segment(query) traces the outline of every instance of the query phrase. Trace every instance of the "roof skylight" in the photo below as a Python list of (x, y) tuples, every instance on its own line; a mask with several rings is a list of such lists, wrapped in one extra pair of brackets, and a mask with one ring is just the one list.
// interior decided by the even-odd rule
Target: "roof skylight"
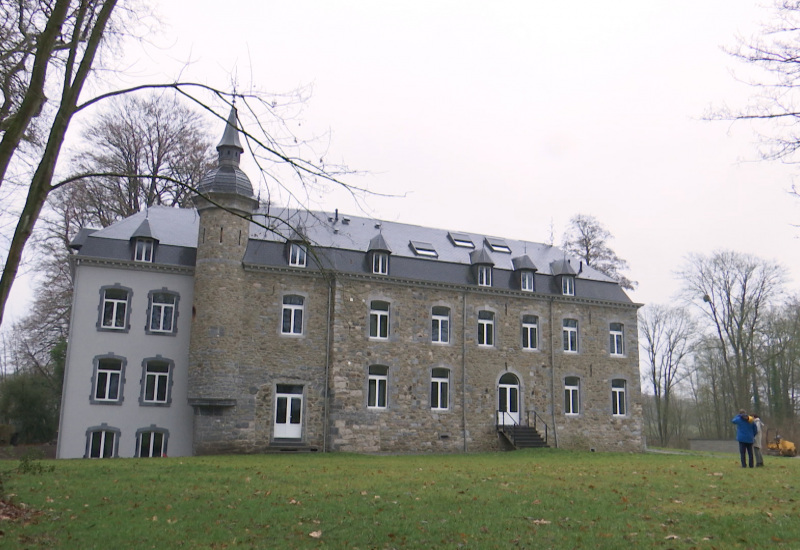
[(486, 242), (493, 252), (507, 253), (511, 254), (511, 250), (507, 243), (502, 239), (486, 237)]
[(410, 241), (410, 246), (416, 255), (421, 256), (437, 258), (438, 254), (432, 244), (426, 242), (416, 241)]
[(449, 232), (448, 236), (454, 245), (458, 247), (471, 248), (475, 248), (475, 245), (472, 239), (469, 235), (463, 233)]

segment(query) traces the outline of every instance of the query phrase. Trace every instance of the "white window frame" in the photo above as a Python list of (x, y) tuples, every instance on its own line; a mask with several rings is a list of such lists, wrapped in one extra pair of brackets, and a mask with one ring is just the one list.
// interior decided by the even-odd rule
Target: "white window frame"
[[(172, 370), (171, 362), (165, 359), (160, 358), (146, 359), (144, 362), (144, 383), (142, 391), (142, 398), (141, 403), (144, 405), (162, 405), (169, 404), (170, 400), (170, 386)], [(163, 393), (163, 397), (158, 396)]]
[(389, 255), (388, 253), (379, 251), (373, 253), (373, 274), (388, 275)]
[(477, 341), (479, 347), (494, 347), (495, 335), (495, 313), (487, 310), (482, 310), (478, 312), (478, 330)]
[(510, 254), (511, 250), (507, 243), (501, 239), (490, 238), (486, 237), (485, 241), (493, 252), (505, 253)]
[(307, 250), (305, 246), (299, 243), (290, 242), (289, 259), (289, 265), (296, 267), (306, 267), (307, 263)]
[[(115, 286), (102, 288), (102, 295), (99, 328), (103, 330), (116, 331), (125, 331), (128, 329), (129, 305), (131, 297), (131, 293), (130, 289)], [(109, 293), (124, 293), (124, 298), (109, 296)]]
[(624, 325), (621, 323), (611, 323), (609, 332), (610, 348), (610, 355), (620, 357), (624, 356)]
[(431, 325), (431, 342), (438, 344), (449, 344), (450, 319), (450, 309), (444, 306), (435, 306), (432, 308)]
[(475, 245), (470, 236), (466, 234), (459, 233), (449, 232), (449, 236), (453, 244), (458, 247), (474, 249)]
[(477, 265), (478, 273), (478, 285), (484, 287), (492, 287), (492, 265)]
[(578, 321), (574, 319), (564, 319), (562, 323), (562, 331), (563, 349), (564, 353), (578, 353), (579, 348), (578, 329)]
[(154, 259), (155, 240), (151, 238), (144, 238), (140, 237), (135, 239), (134, 244), (134, 261), (141, 262), (152, 263)]
[(534, 273), (528, 270), (520, 271), (520, 287), (522, 291), (529, 292), (534, 292), (535, 288), (535, 284)]
[(390, 306), (389, 302), (378, 300), (374, 300), (370, 302), (369, 325), (369, 338), (373, 340), (388, 340), (390, 331), (389, 328), (389, 310)]
[(450, 370), (443, 368), (433, 368), (431, 376), (431, 409), (435, 411), (442, 411), (449, 410), (449, 388)]
[[(95, 364), (92, 391), (90, 402), (101, 404), (117, 404), (122, 402), (124, 377), (125, 361), (123, 358), (115, 356), (101, 356), (94, 359)], [(111, 397), (115, 390), (116, 394)]]
[(568, 416), (576, 416), (580, 414), (580, 378), (571, 376), (564, 379), (564, 414)]
[(432, 244), (426, 242), (416, 241), (410, 241), (411, 248), (415, 255), (434, 258), (438, 258), (438, 253)]
[(522, 349), (527, 350), (538, 350), (538, 316), (532, 315), (524, 315), (522, 323)]
[(303, 335), (303, 330), (305, 299), (303, 296), (292, 294), (283, 296), (283, 300), (280, 331), (282, 335)]
[(627, 382), (623, 379), (612, 379), (611, 384), (612, 410), (612, 416), (619, 417), (623, 417), (627, 415), (626, 399), (627, 391)]
[(161, 290), (163, 291), (154, 291), (150, 293), (150, 306), (147, 332), (151, 333), (168, 334), (174, 333), (176, 329), (175, 325), (178, 299), (177, 294)]
[[(93, 458), (97, 459), (106, 458), (113, 458), (117, 456), (117, 451), (118, 439), (120, 434), (118, 430), (112, 429), (106, 426), (101, 426), (87, 430), (87, 445), (86, 458)], [(98, 445), (98, 452), (96, 457), (93, 452), (95, 438), (99, 438)]]
[(387, 408), (388, 404), (388, 367), (380, 365), (369, 366), (368, 376), (367, 409), (377, 409), (382, 410)]
[[(151, 429), (139, 430), (137, 434), (136, 451), (136, 457), (140, 458), (155, 457), (162, 457), (166, 456), (167, 446), (168, 434), (165, 430)], [(142, 451), (146, 444), (147, 448), (147, 452), (145, 455)], [(157, 444), (157, 440), (161, 441)]]
[(569, 296), (575, 296), (575, 277), (571, 275), (562, 275), (562, 295)]

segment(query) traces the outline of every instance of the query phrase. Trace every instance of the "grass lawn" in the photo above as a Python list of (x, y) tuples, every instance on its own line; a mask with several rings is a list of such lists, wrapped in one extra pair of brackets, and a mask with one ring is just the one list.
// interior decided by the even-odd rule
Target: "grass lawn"
[[(766, 457), (766, 468), (741, 469), (734, 454), (623, 454), (535, 450), (488, 454), (417, 456), (372, 456), (345, 454), (306, 454), (140, 459), (41, 461), (50, 471), (6, 474), (6, 499), (39, 512), (18, 520), (0, 519), (0, 548), (158, 548), (353, 548), (539, 548), (800, 548), (800, 459)], [(0, 466), (5, 471), (18, 463), (9, 461)]]

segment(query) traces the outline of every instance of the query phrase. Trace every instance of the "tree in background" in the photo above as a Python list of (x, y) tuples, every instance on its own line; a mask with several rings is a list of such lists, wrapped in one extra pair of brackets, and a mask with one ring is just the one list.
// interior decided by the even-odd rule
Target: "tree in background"
[[(776, 0), (774, 4), (774, 16), (771, 22), (762, 26), (760, 34), (753, 37), (739, 38), (736, 45), (728, 51), (731, 55), (749, 66), (757, 69), (753, 76), (749, 77), (747, 83), (758, 90), (743, 109), (735, 110), (724, 108), (710, 114), (708, 118), (720, 120), (747, 120), (754, 124), (762, 140), (761, 154), (763, 159), (796, 162), (800, 143), (800, 135), (797, 130), (800, 123), (800, 114), (797, 110), (800, 88), (797, 81), (800, 74), (800, 1)], [(793, 191), (797, 194), (797, 189), (793, 187)]]
[(701, 336), (699, 343), (695, 346), (694, 363), (688, 379), (691, 395), (696, 413), (694, 419), (700, 438), (719, 439), (725, 439), (729, 437), (730, 425), (730, 418), (739, 407), (733, 406), (726, 388), (722, 356), (716, 336)]
[(82, 209), (83, 219), (98, 227), (105, 227), (150, 206), (186, 206), (194, 185), (216, 164), (216, 153), (210, 137), (212, 133), (206, 120), (199, 113), (183, 104), (171, 93), (163, 91), (142, 96), (133, 94), (115, 98), (86, 128), (82, 134), (81, 150), (72, 161), (72, 171), (77, 174), (107, 174), (87, 177), (70, 185), (68, 202)]
[[(33, 369), (21, 369), (11, 374), (7, 374), (0, 381), (0, 419), (13, 426), (21, 443), (42, 443), (51, 441), (56, 435), (57, 431), (66, 352), (66, 340), (61, 340), (56, 347), (50, 350), (52, 375), (48, 377)], [(15, 359), (15, 363), (26, 359), (22, 350), (23, 357)]]
[(759, 362), (763, 370), (761, 379), (764, 393), (767, 399), (766, 410), (773, 426), (785, 433), (796, 423), (798, 410), (800, 410), (800, 340), (800, 303), (795, 299), (769, 312), (765, 320), (765, 328), (759, 352)]
[(645, 367), (645, 377), (653, 391), (653, 423), (659, 444), (666, 447), (680, 426), (673, 426), (672, 421), (677, 411), (673, 411), (673, 402), (678, 384), (689, 375), (689, 363), (691, 359), (696, 331), (696, 324), (685, 309), (660, 305), (649, 305), (640, 310), (639, 319), (640, 345), (644, 353)]
[(639, 283), (626, 277), (622, 272), (628, 268), (627, 261), (619, 257), (609, 246), (609, 241), (614, 238), (609, 231), (593, 216), (581, 214), (577, 214), (570, 219), (562, 240), (564, 249), (569, 253), (583, 260), (586, 264), (618, 281), (623, 289), (634, 290)]
[[(302, 195), (330, 184), (344, 186), (355, 198), (366, 192), (339, 179), (352, 172), (345, 166), (325, 163), (324, 156), (313, 150), (309, 143), (295, 136), (282, 116), (282, 110), (303, 100), (303, 89), (278, 98), (260, 92), (231, 94), (207, 85), (189, 82), (153, 83), (105, 92), (81, 103), (80, 96), (92, 70), (101, 45), (107, 43), (115, 27), (124, 28), (125, 17), (137, 23), (126, 28), (138, 28), (148, 6), (134, 2), (118, 9), (116, 0), (20, 0), (0, 3), (0, 19), (3, 23), (4, 40), (0, 40), (0, 87), (4, 86), (0, 118), (0, 191), (7, 193), (5, 183), (12, 179), (25, 196), (23, 209), (9, 216), (14, 228), (12, 236), (0, 235), (0, 247), (8, 242), (0, 284), (0, 326), (13, 282), (17, 274), (25, 248), (49, 194), (57, 188), (86, 177), (121, 178), (128, 184), (138, 176), (141, 180), (145, 200), (157, 197), (180, 202), (181, 197), (165, 197), (158, 180), (173, 178), (167, 175), (116, 173), (82, 173), (53, 184), (57, 163), (69, 128), (75, 116), (103, 101), (126, 94), (147, 89), (173, 91), (185, 102), (200, 107), (225, 122), (233, 101), (240, 100), (239, 113), (252, 121), (241, 133), (257, 167), (261, 182), (270, 194), (273, 188), (281, 188), (305, 205)], [(141, 203), (142, 198), (131, 190), (131, 195), (119, 198), (118, 206)], [(41, 145), (25, 146), (37, 143), (36, 135), (41, 135)], [(109, 88), (108, 83), (99, 82), (98, 87)], [(214, 111), (220, 104), (224, 105), (221, 112)], [(174, 162), (172, 167), (185, 176)]]
[(682, 297), (688, 303), (694, 304), (705, 320), (709, 322), (721, 359), (722, 389), (729, 405), (733, 409), (754, 407), (755, 412), (761, 411), (760, 397), (758, 389), (758, 350), (766, 314), (770, 306), (776, 303), (782, 296), (784, 278), (783, 269), (776, 263), (763, 260), (751, 255), (728, 251), (718, 251), (708, 256), (697, 254), (690, 255), (686, 263), (678, 273), (682, 283)]

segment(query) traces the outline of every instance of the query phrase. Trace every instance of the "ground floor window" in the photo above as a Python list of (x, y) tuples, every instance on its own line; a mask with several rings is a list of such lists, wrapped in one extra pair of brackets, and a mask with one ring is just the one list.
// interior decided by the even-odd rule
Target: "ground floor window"
[(137, 438), (137, 457), (159, 457), (166, 456), (166, 443), (167, 437), (163, 430), (145, 430), (139, 432)]
[(117, 456), (117, 448), (119, 435), (119, 431), (115, 429), (103, 426), (104, 427), (92, 428), (87, 433), (87, 445), (88, 447), (86, 456), (89, 458), (111, 458)]

